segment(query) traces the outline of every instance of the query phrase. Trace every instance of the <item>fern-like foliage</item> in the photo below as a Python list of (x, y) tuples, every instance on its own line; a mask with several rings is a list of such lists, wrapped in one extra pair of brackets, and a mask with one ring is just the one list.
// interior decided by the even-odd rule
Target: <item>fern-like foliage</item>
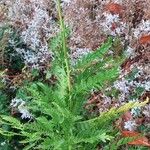
[[(34, 149), (45, 150), (71, 150), (75, 149), (86, 150), (92, 150), (96, 149), (97, 145), (105, 142), (110, 140), (114, 138), (112, 134), (111, 135), (112, 129), (111, 123), (117, 118), (124, 112), (131, 108), (145, 105), (148, 101), (140, 103), (135, 102), (131, 102), (119, 108), (113, 108), (108, 111), (101, 114), (101, 115), (91, 119), (86, 119), (84, 116), (84, 105), (87, 100), (90, 90), (95, 89), (101, 89), (105, 88), (118, 77), (119, 73), (119, 67), (122, 62), (123, 58), (119, 57), (114, 59), (110, 56), (106, 57), (106, 55), (113, 43), (113, 39), (111, 38), (99, 48), (94, 52), (89, 54), (78, 61), (76, 65), (72, 66), (70, 64), (66, 44), (66, 31), (64, 27), (62, 18), (61, 16), (60, 1), (58, 0), (57, 6), (60, 17), (60, 23), (62, 31), (58, 38), (54, 38), (50, 48), (54, 51), (54, 58), (50, 72), (55, 79), (55, 83), (51, 86), (40, 82), (32, 83), (23, 88), (24, 93), (26, 93), (28, 101), (28, 108), (33, 115), (33, 119), (25, 123), (21, 123), (18, 119), (9, 116), (1, 115), (0, 118), (0, 126), (1, 124), (0, 133), (3, 136), (12, 136), (16, 135), (21, 137), (22, 140), (19, 142), (25, 145), (24, 150)], [(10, 131), (3, 129), (4, 124), (9, 126), (13, 129)], [(105, 65), (108, 63), (110, 65)]]

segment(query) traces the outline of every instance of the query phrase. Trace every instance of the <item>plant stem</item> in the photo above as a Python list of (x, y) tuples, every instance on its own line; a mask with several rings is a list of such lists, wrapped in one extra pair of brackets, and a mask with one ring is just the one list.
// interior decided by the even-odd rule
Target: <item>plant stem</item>
[(70, 72), (69, 59), (67, 51), (66, 38), (65, 27), (64, 22), (62, 16), (61, 4), (60, 0), (57, 0), (57, 6), (59, 18), (60, 23), (60, 27), (62, 34), (62, 42), (63, 48), (64, 58), (65, 64), (67, 75), (68, 88), (69, 94), (71, 90), (71, 83), (70, 76)]

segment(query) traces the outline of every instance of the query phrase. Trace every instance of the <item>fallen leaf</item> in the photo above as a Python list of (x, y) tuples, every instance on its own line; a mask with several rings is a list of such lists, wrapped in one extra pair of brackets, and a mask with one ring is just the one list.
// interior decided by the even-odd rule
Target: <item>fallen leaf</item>
[[(129, 145), (139, 145), (146, 146), (150, 147), (150, 144), (148, 138), (146, 138), (146, 137), (141, 135), (140, 133), (132, 131), (122, 131), (122, 136), (125, 137), (136, 137), (138, 138), (132, 141), (133, 142), (128, 142)], [(138, 137), (139, 136), (141, 137)]]
[(117, 14), (121, 14), (124, 8), (124, 7), (119, 4), (115, 3), (110, 3), (106, 5), (106, 10), (110, 11), (112, 13)]
[(132, 131), (122, 131), (122, 136), (127, 137), (135, 137), (140, 135), (140, 133)]
[(146, 146), (150, 147), (150, 142), (149, 144), (148, 138), (144, 137), (141, 137), (133, 141), (128, 143), (130, 145), (139, 145)]
[(150, 35), (144, 35), (146, 36), (142, 36), (139, 40), (140, 45), (141, 44), (145, 44), (150, 43)]
[(116, 23), (112, 23), (111, 30), (113, 31), (117, 28), (117, 24)]

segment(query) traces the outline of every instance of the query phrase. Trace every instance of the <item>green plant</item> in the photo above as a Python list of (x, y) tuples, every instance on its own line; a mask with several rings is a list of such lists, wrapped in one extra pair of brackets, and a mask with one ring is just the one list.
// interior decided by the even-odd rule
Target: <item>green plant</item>
[[(101, 114), (101, 115), (91, 119), (84, 115), (84, 105), (86, 102), (91, 89), (95, 89), (102, 90), (114, 81), (118, 77), (119, 73), (119, 67), (123, 59), (118, 57), (114, 59), (110, 56), (106, 57), (106, 55), (114, 40), (111, 38), (99, 48), (96, 51), (85, 56), (80, 60), (74, 66), (70, 65), (69, 55), (67, 51), (66, 40), (67, 36), (65, 27), (62, 18), (61, 12), (60, 1), (58, 0), (57, 3), (60, 21), (61, 33), (59, 37), (53, 39), (52, 43), (56, 43), (50, 48), (53, 50), (55, 58), (53, 60), (51, 69), (49, 72), (51, 79), (54, 83), (50, 86), (40, 82), (32, 83), (27, 86), (23, 87), (23, 92), (24, 91), (26, 100), (29, 105), (27, 107), (33, 115), (32, 119), (25, 123), (23, 123), (16, 118), (4, 115), (0, 115), (0, 126), (1, 124), (0, 133), (1, 135), (10, 137), (13, 136), (21, 136), (21, 142), (24, 146), (24, 150), (32, 149), (49, 150), (59, 150), (68, 150), (77, 149), (84, 150), (96, 149), (98, 144), (102, 144), (114, 138), (113, 131), (113, 127), (111, 125), (115, 119), (119, 117), (121, 113), (126, 111), (131, 108), (145, 105), (148, 102), (137, 103), (139, 102), (131, 102), (119, 108), (113, 108), (108, 111)], [(4, 124), (9, 126), (13, 129), (9, 131), (3, 128)], [(104, 60), (100, 61), (103, 56)], [(20, 99), (24, 94), (21, 94)]]
[(11, 70), (20, 71), (24, 67), (24, 63), (20, 54), (16, 52), (15, 48), (20, 48), (24, 46), (24, 44), (20, 37), (19, 36), (18, 32), (14, 29), (11, 27), (7, 25), (5, 26), (0, 27), (0, 69), (6, 68)]

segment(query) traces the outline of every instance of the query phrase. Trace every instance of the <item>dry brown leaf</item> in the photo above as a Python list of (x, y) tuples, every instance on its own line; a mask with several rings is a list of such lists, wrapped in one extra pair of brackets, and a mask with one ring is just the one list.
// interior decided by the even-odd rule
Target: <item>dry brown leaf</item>
[(150, 35), (146, 35), (142, 36), (139, 40), (139, 43), (142, 44), (146, 44), (150, 43)]
[(114, 14), (121, 14), (124, 9), (124, 7), (119, 4), (115, 3), (110, 3), (106, 5), (106, 10), (109, 11)]
[[(122, 136), (125, 137), (137, 137), (137, 139), (133, 140), (134, 141), (127, 143), (130, 145), (139, 145), (146, 146), (150, 147), (150, 144), (148, 138), (144, 137), (146, 136), (141, 136), (141, 134), (137, 132), (131, 131), (122, 131)], [(138, 137), (139, 136), (141, 137)]]

